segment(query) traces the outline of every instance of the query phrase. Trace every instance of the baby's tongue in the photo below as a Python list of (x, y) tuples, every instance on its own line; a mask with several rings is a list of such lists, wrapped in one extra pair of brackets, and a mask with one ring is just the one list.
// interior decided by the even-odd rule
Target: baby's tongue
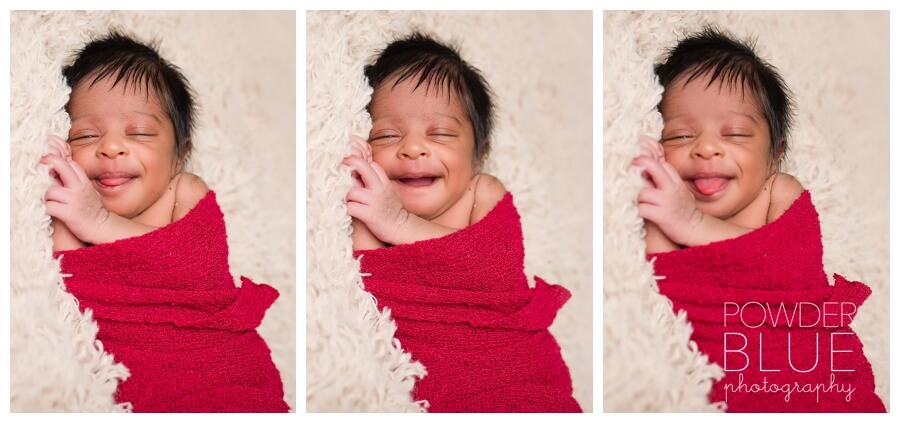
[(715, 193), (722, 189), (728, 182), (728, 178), (716, 177), (711, 177), (707, 178), (698, 178), (693, 180), (694, 185), (698, 191), (705, 195), (710, 195)]

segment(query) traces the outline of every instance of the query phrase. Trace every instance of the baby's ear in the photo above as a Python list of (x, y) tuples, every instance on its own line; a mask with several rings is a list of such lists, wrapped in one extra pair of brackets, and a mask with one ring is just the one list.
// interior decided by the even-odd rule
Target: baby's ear
[(490, 147), (490, 140), (486, 140), (483, 145), (480, 152), (478, 152), (477, 145), (474, 153), (473, 162), (473, 169), (479, 173), (487, 157)]
[(787, 142), (783, 141), (777, 145), (777, 149), (773, 155), (771, 167), (771, 171), (774, 172), (778, 171), (781, 162), (786, 150), (786, 143)]
[(181, 153), (177, 159), (176, 169), (178, 174), (179, 173), (183, 172), (191, 151), (192, 147), (192, 141), (190, 138), (186, 138), (184, 144), (181, 149)]
[(487, 155), (483, 153), (479, 155), (474, 157), (473, 158), (473, 163), (472, 168), (473, 174), (477, 174), (481, 172), (485, 161), (485, 156)]

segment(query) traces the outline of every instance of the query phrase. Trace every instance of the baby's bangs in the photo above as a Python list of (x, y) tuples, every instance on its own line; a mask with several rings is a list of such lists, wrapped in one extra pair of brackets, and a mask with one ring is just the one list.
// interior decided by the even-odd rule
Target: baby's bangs
[(749, 87), (751, 93), (754, 93), (754, 100), (759, 101), (762, 99), (756, 97), (755, 93), (759, 93), (762, 89), (759, 78), (752, 61), (741, 58), (737, 58), (731, 55), (722, 55), (722, 57), (711, 58), (697, 65), (688, 75), (684, 82), (685, 85), (690, 82), (709, 74), (709, 80), (707, 84), (707, 89), (717, 82), (729, 85), (740, 89), (743, 96)]
[(416, 89), (423, 85), (428, 90), (434, 88), (438, 94), (442, 93), (446, 88), (448, 96), (452, 89), (461, 99), (465, 97), (465, 83), (464, 78), (457, 65), (449, 64), (445, 59), (437, 58), (432, 58), (431, 60), (421, 61), (407, 67), (397, 72), (397, 76), (393, 84), (394, 87), (398, 84), (409, 79), (416, 78)]
[(156, 93), (164, 92), (164, 84), (162, 76), (157, 67), (146, 59), (133, 57), (129, 58), (122, 58), (106, 65), (97, 71), (95, 76), (91, 81), (91, 86), (108, 77), (114, 77), (113, 87), (121, 83), (126, 89), (130, 85), (135, 92), (143, 89), (144, 94), (149, 97), (151, 90)]

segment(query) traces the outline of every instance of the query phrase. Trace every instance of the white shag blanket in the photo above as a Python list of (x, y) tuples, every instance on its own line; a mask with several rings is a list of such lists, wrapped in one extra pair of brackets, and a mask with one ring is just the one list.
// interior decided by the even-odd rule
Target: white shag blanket
[(410, 357), (394, 339), (395, 326), (388, 312), (379, 313), (373, 297), (362, 289), (358, 264), (352, 257), (349, 223), (344, 197), (351, 184), (348, 172), (339, 169), (340, 160), (349, 153), (350, 133), (367, 135), (370, 123), (365, 107), (371, 95), (362, 68), (392, 40), (418, 29), (460, 46), (463, 58), (481, 70), (497, 95), (498, 122), (486, 171), (497, 176), (516, 197), (525, 235), (526, 272), (566, 286), (573, 294), (550, 329), (558, 340), (573, 377), (574, 395), (586, 411), (592, 411), (592, 357), (591, 152), (592, 14), (588, 12), (356, 12), (317, 11), (307, 13), (307, 292), (306, 411), (425, 411), (411, 397), (412, 385), (428, 371)]
[(875, 372), (876, 391), (889, 409), (888, 150), (889, 12), (659, 12), (611, 11), (603, 13), (604, 54), (603, 84), (604, 268), (604, 371), (603, 375), (604, 411), (715, 411), (705, 398), (713, 382), (722, 372), (688, 343), (691, 330), (683, 315), (675, 316), (667, 300), (658, 293), (650, 265), (643, 260), (642, 224), (634, 202), (640, 187), (640, 177), (626, 169), (638, 151), (638, 136), (645, 133), (658, 136), (663, 124), (655, 108), (663, 90), (655, 81), (653, 66), (677, 40), (709, 23), (756, 41), (758, 54), (778, 68), (795, 95), (798, 115), (784, 168), (810, 190), (821, 217), (826, 269), (866, 283), (874, 290), (853, 323)]
[(68, 135), (69, 120), (62, 108), (70, 95), (60, 70), (92, 36), (103, 35), (113, 26), (144, 40), (159, 40), (162, 55), (181, 69), (196, 91), (200, 112), (194, 139), (195, 149), (188, 170), (200, 175), (217, 194), (226, 218), (232, 273), (273, 285), (282, 295), (268, 311), (259, 330), (268, 343), (284, 383), (286, 401), (293, 409), (296, 405), (295, 290), (295, 50), (295, 12), (54, 12), (14, 11), (10, 13), (11, 74), (11, 238), (10, 411), (72, 412), (126, 411), (127, 405), (115, 403), (113, 395), (119, 381), (128, 376), (127, 368), (119, 364), (94, 340), (98, 328), (89, 313), (79, 314), (75, 299), (64, 290), (57, 260), (52, 259), (49, 220), (41, 200), (50, 178), (38, 169), (38, 159), (45, 153), (48, 134)]

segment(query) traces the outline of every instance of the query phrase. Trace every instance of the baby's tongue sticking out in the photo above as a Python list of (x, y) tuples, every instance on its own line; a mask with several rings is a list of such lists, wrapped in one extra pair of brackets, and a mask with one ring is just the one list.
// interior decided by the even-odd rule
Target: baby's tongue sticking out
[(711, 195), (721, 190), (728, 183), (729, 179), (721, 177), (710, 177), (706, 178), (697, 178), (692, 181), (697, 190), (704, 195)]

